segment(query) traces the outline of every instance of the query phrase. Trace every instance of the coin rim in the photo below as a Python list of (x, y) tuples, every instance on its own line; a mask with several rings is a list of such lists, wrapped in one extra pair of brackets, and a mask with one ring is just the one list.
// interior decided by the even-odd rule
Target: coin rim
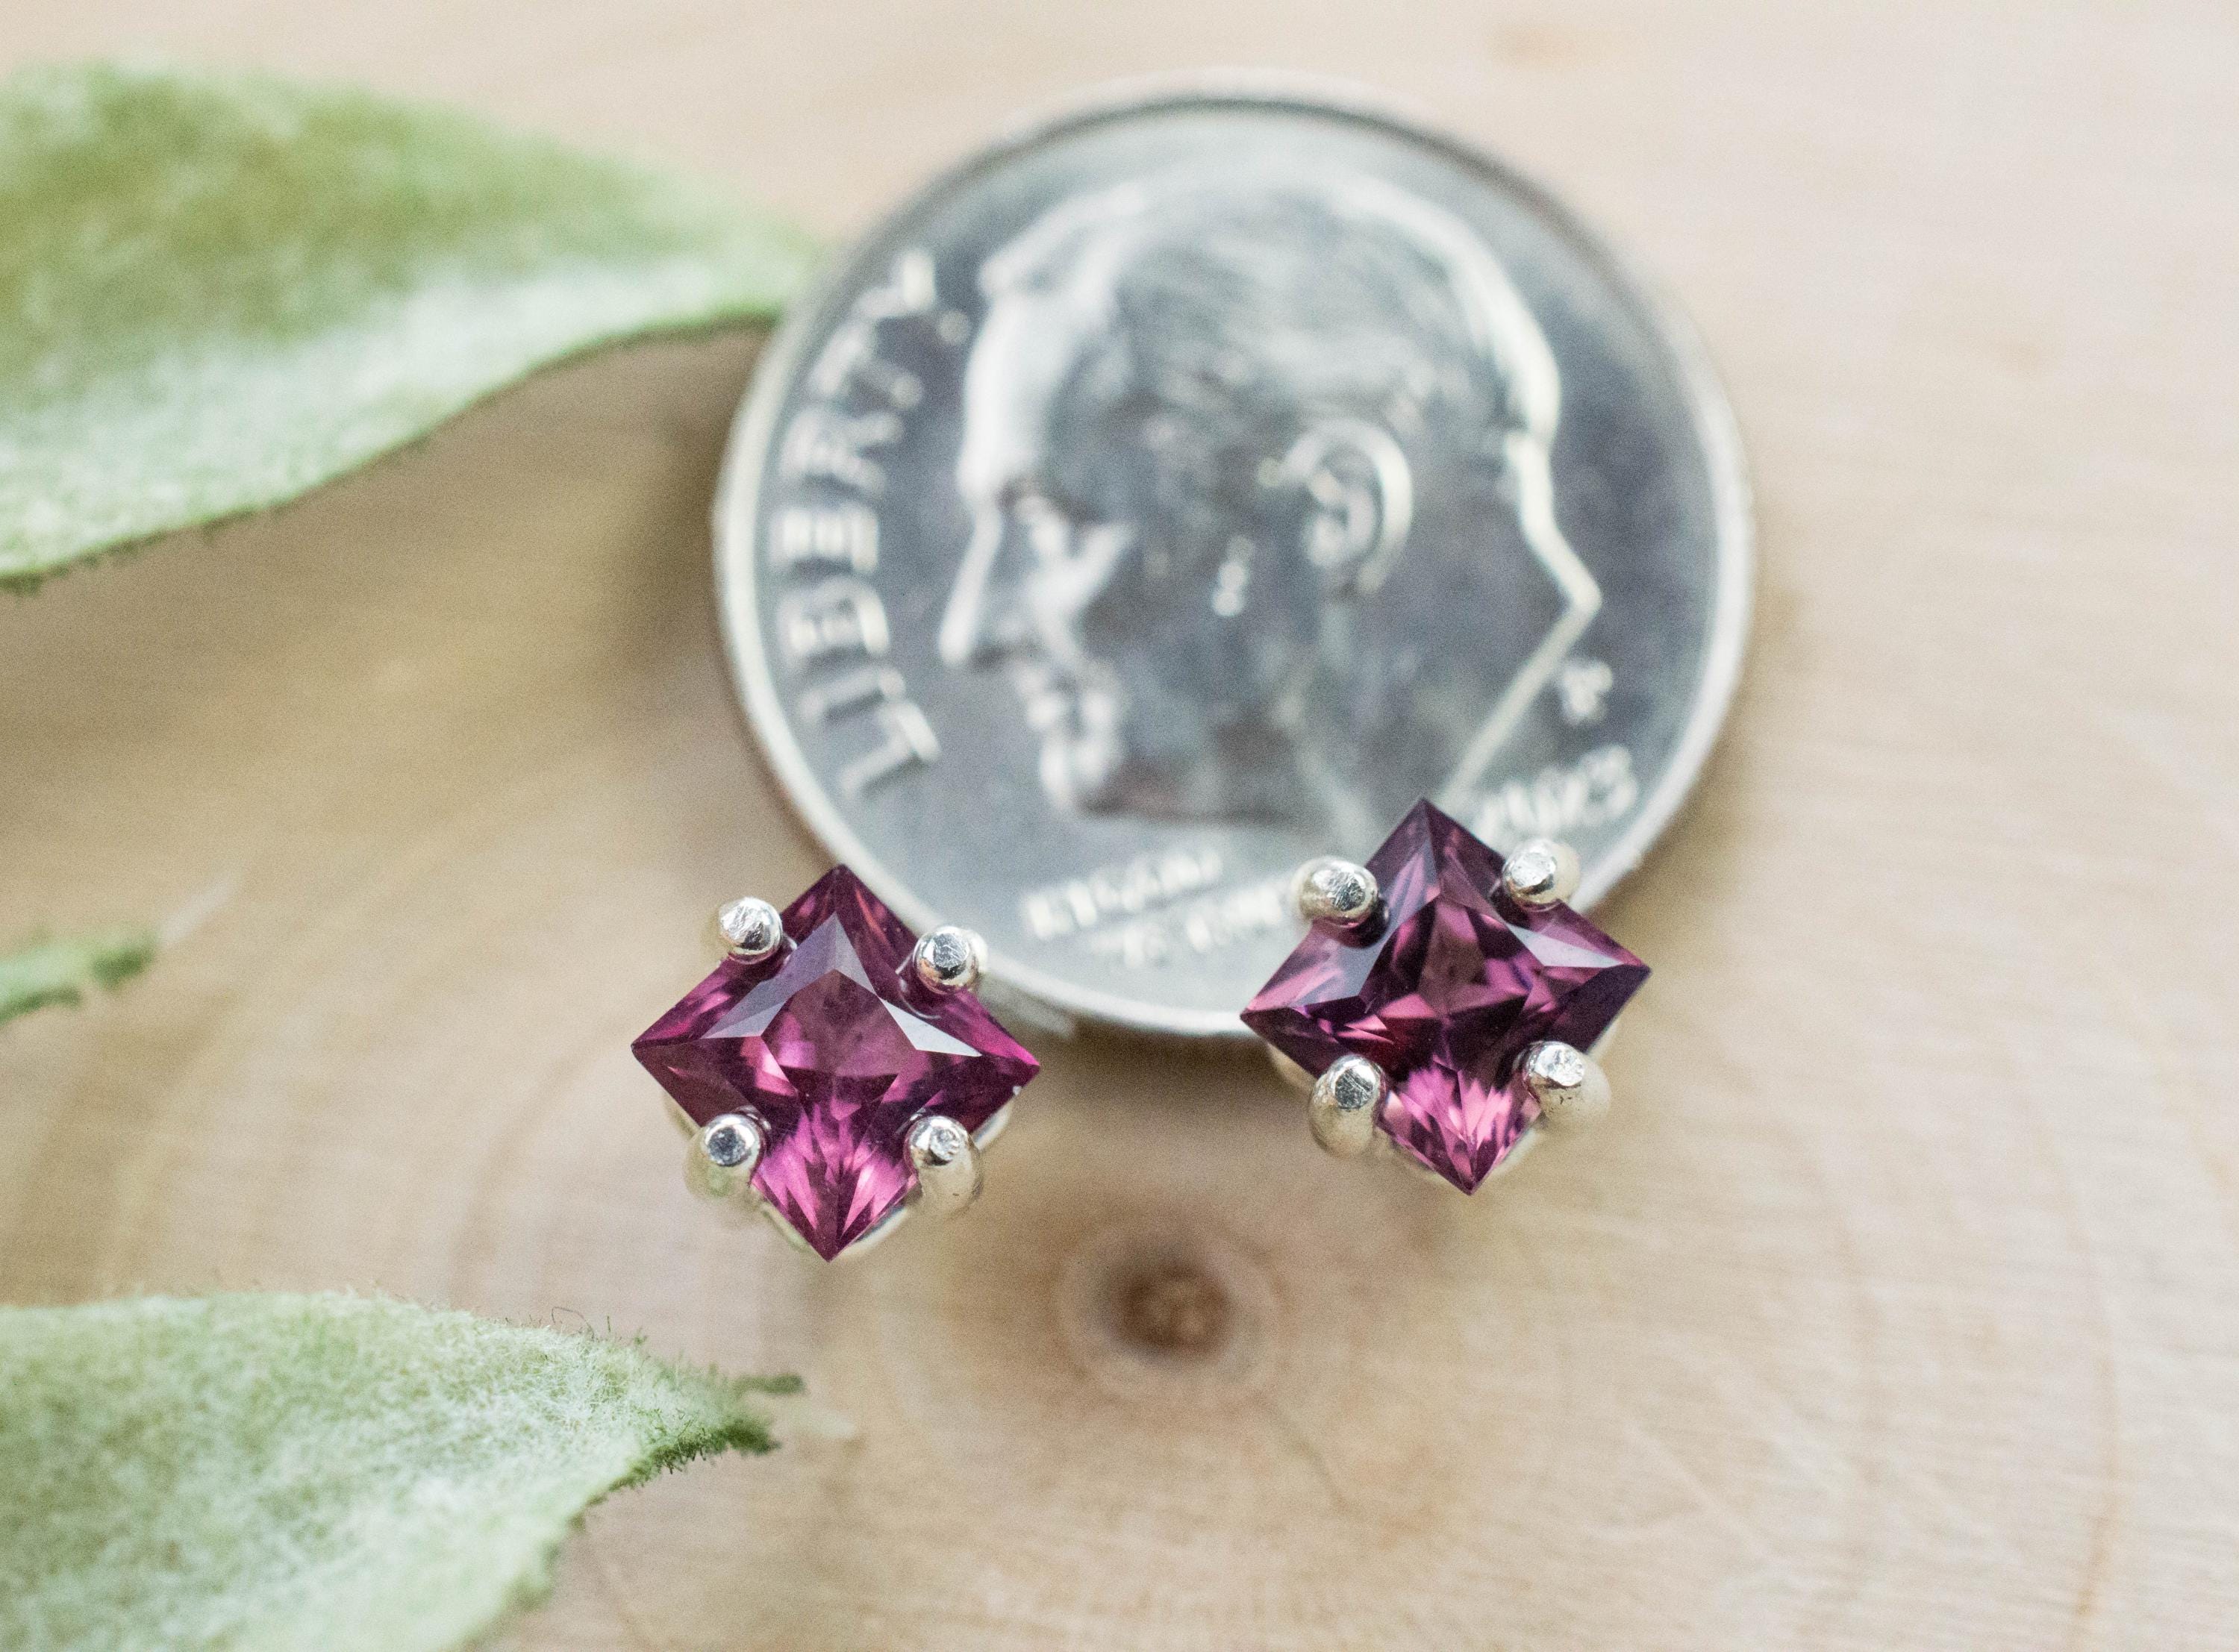
[[(928, 205), (1024, 153), (1073, 132), (1153, 112), (1228, 108), (1329, 117), (1387, 132), (1438, 154), (1538, 214), (1646, 318), (1653, 341), (1668, 359), (1710, 471), (1714, 537), (1714, 590), (1704, 666), (1672, 757), (1627, 829), (1589, 868), (1576, 904), (1594, 906), (1638, 866), (1697, 786), (1737, 693), (1754, 602), (1755, 530), (1751, 481), (1734, 413), (1706, 349), (1682, 309), (1545, 187), (1503, 161), (1363, 87), (1310, 76), (1224, 71), (1133, 78), (1100, 87), (1046, 112), (1006, 125), (987, 143), (940, 171), (848, 242), (775, 329), (755, 368), (728, 438), (712, 511), (714, 587), (725, 655), (751, 732), (794, 813), (827, 849), (846, 863), (919, 932), (945, 919), (877, 858), (834, 803), (790, 727), (757, 624), (755, 532), (761, 462), (814, 323), (848, 282), (860, 251)], [(1252, 1038), (1236, 1012), (1165, 1010), (1049, 974), (990, 945), (986, 976), (1066, 1013), (1132, 1031), (1242, 1042)]]

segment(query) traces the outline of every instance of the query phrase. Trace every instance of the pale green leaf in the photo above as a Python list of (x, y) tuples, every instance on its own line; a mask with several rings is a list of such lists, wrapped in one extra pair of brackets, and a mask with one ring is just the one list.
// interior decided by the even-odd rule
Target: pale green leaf
[(462, 114), (262, 77), (88, 65), (27, 70), (0, 83), (0, 585), (26, 586), (87, 554), (280, 503), (417, 437), (475, 401), (559, 358), (621, 338), (771, 315), (801, 282), (811, 256), (804, 239), (712, 191), (638, 167), (499, 130)]
[(691, 1458), (726, 1450), (767, 1450), (772, 1440), (753, 1393), (791, 1388), (665, 1364), (632, 1346), (373, 1298), (279, 1295), (134, 1300), (65, 1309), (0, 1309), (0, 1646), (17, 1652), (120, 1652), (223, 1648), (231, 1652), (424, 1652), (464, 1645), (546, 1590), (555, 1549), (588, 1503)]
[(112, 989), (143, 969), (155, 954), (156, 939), (152, 932), (141, 928), (130, 928), (91, 934), (37, 939), (0, 956), (0, 1023), (43, 1006), (80, 1003), (88, 989), (96, 985)]

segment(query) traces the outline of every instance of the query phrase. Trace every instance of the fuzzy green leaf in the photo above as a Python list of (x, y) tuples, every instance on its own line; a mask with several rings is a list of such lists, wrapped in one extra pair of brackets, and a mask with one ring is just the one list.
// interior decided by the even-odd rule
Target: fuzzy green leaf
[(277, 1295), (134, 1300), (65, 1309), (0, 1309), (0, 1644), (15, 1652), (114, 1652), (224, 1648), (235, 1652), (425, 1652), (462, 1646), (547, 1589), (554, 1550), (585, 1508), (609, 1491), (714, 1451), (769, 1450), (772, 1439), (751, 1394), (793, 1387), (666, 1365), (634, 1347), (371, 1297)]
[(0, 585), (27, 586), (79, 559), (148, 537), (279, 504), (413, 440), (480, 398), (556, 360), (618, 339), (771, 315), (803, 280), (811, 255), (802, 237), (708, 191), (654, 172), (496, 129), (462, 114), (262, 77), (89, 66), (27, 70), (0, 83)]
[(35, 940), (0, 957), (0, 1023), (43, 1006), (79, 1003), (90, 986), (113, 989), (143, 969), (154, 956), (156, 940), (152, 932), (139, 927), (87, 935)]

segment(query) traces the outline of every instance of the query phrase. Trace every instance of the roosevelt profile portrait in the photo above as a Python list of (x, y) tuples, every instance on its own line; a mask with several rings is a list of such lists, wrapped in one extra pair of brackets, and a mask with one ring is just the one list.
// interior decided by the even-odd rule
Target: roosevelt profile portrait
[(1204, 163), (1061, 203), (1002, 246), (981, 271), (986, 308), (966, 364), (956, 482), (971, 521), (938, 634), (946, 667), (1007, 678), (1036, 744), (1040, 787), (1060, 810), (1175, 819), (1270, 820), (1315, 825), (1338, 841), (1372, 841), (1392, 814), (1492, 757), (1594, 611), (1600, 594), (1558, 527), (1551, 467), (1562, 392), (1554, 355), (1525, 300), (1477, 234), (1446, 211), (1375, 179), (1289, 176)]

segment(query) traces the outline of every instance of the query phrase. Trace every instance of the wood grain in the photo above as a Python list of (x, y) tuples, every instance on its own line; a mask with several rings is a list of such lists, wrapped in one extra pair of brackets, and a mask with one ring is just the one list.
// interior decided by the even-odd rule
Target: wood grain
[(1703, 325), (1741, 409), (1763, 491), (1764, 599), (1750, 679), (1701, 800), (1606, 917), (1659, 971), (1615, 1063), (1620, 1118), (1475, 1203), (1322, 1160), (1258, 1065), (1110, 1040), (1054, 1047), (971, 1221), (907, 1231), (860, 1269), (816, 1271), (767, 1237), (714, 1227), (677, 1191), (673, 1138), (624, 1045), (700, 965), (698, 924), (720, 894), (796, 887), (821, 864), (749, 753), (713, 647), (704, 519), (720, 437), (752, 357), (746, 340), (634, 351), (541, 380), (396, 461), (273, 518), (68, 580), (0, 615), (0, 924), (18, 928), (171, 913), (199, 919), (146, 981), (87, 1013), (41, 1015), (0, 1036), (0, 1295), (48, 1302), (141, 1287), (371, 1284), (492, 1312), (606, 1326), (741, 1369), (798, 1368), (860, 1436), (694, 1471), (599, 1510), (522, 1647), (1100, 1649), (2227, 1648), (2239, 1629), (2239, 23), (2227, 3), (1426, 6), (811, 4), (80, 0), (10, 9), (0, 59), (149, 49), (354, 76), (712, 171), (837, 235), (1017, 111), (1113, 74), (1242, 61), (1365, 76), (1543, 175), (1664, 277)]

